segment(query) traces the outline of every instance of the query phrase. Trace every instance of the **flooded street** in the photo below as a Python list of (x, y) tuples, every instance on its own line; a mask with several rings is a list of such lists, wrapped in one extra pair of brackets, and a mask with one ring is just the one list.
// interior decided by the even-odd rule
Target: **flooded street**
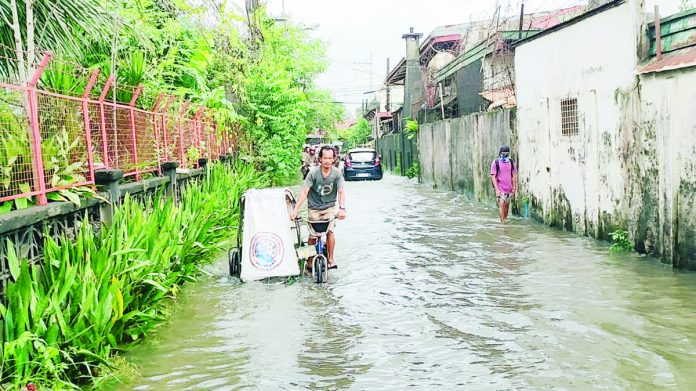
[(315, 285), (307, 279), (293, 285), (258, 283), (241, 284), (227, 277), (226, 258), (211, 268), (213, 275), (185, 287), (170, 319), (126, 358), (137, 367), (141, 376), (119, 388), (140, 390), (325, 389), (557, 389), (696, 389), (696, 274), (679, 272), (636, 254), (611, 255), (607, 244), (560, 231), (514, 216), (505, 227), (499, 224), (494, 205), (475, 204), (456, 194), (436, 192), (407, 179), (388, 175), (380, 182), (347, 183), (347, 219), (336, 226), (338, 269), (331, 271), (328, 285)]

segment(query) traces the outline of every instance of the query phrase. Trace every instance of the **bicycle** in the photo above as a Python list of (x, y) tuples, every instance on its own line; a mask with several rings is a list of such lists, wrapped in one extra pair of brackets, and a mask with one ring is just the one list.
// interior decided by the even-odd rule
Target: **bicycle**
[(316, 238), (316, 243), (314, 244), (315, 254), (308, 256), (306, 261), (311, 261), (311, 272), (312, 280), (316, 283), (324, 283), (328, 282), (328, 249), (326, 245), (327, 236), (328, 232), (328, 228), (335, 219), (333, 216), (330, 220), (310, 220), (299, 218), (306, 223), (309, 231), (310, 238)]

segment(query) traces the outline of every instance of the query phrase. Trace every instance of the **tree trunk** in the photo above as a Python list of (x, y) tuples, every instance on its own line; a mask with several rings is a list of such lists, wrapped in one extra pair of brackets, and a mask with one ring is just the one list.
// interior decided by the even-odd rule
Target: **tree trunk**
[(25, 0), (26, 12), (26, 24), (27, 30), (26, 37), (27, 57), (27, 67), (26, 65), (27, 80), (33, 77), (36, 70), (36, 58), (34, 37), (35, 35), (35, 30), (33, 10), (33, 6), (34, 0)]
[(24, 46), (22, 40), (20, 24), (16, 0), (11, 0), (12, 19), (12, 28), (15, 40), (15, 50), (20, 84), (25, 86), (28, 81), (24, 50)]

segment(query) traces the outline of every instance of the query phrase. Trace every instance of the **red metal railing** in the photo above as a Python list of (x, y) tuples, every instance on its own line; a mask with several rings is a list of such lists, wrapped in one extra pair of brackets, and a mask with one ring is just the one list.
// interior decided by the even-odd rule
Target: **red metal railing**
[(115, 94), (113, 76), (107, 79), (100, 91), (93, 91), (99, 75), (99, 70), (92, 71), (87, 81), (86, 72), (83, 81), (84, 89), (78, 97), (43, 88), (39, 82), (45, 70), (52, 62), (50, 53), (46, 53), (38, 64), (34, 64), (35, 74), (25, 85), (15, 80), (0, 79), (0, 208), (3, 202), (36, 196), (37, 204), (47, 204), (49, 193), (74, 187), (94, 184), (95, 170), (106, 168), (123, 170), (125, 176), (139, 177), (145, 173), (159, 173), (160, 162), (178, 160), (181, 167), (192, 168), (198, 165), (198, 158), (216, 159), (229, 151), (232, 144), (232, 136), (218, 133), (212, 110), (201, 107), (191, 109), (189, 100), (176, 106), (174, 95), (160, 94), (150, 110), (138, 107), (137, 103), (143, 92), (142, 85), (127, 93), (130, 102), (120, 102), (107, 99), (110, 91)]

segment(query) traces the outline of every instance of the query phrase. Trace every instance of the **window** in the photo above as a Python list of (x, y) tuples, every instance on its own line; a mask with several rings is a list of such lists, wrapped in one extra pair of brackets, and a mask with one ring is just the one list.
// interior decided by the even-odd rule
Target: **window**
[(561, 115), (562, 135), (567, 136), (578, 135), (579, 133), (578, 123), (577, 98), (570, 98), (561, 100)]
[(365, 151), (367, 152), (354, 152), (350, 153), (350, 160), (354, 162), (368, 162), (374, 160), (375, 160), (375, 152)]

